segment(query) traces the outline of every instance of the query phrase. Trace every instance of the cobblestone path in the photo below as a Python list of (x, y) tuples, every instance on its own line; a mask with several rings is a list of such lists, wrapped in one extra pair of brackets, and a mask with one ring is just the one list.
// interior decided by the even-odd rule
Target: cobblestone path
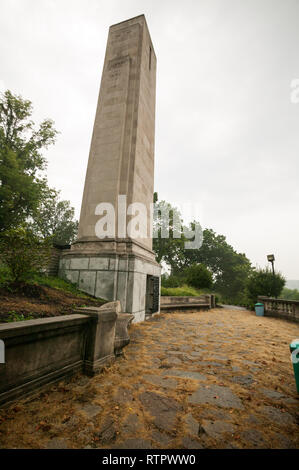
[(160, 315), (151, 321), (132, 326), (130, 332), (132, 342), (125, 350), (125, 357), (119, 360), (102, 374), (90, 379), (80, 375), (51, 387), (45, 392), (12, 404), (9, 408), (0, 410), (0, 448), (183, 448), (190, 449), (213, 448), (299, 448), (298, 427), (298, 402), (288, 344), (299, 335), (298, 325), (278, 319), (256, 316), (253, 312), (226, 308), (195, 313), (171, 313)]

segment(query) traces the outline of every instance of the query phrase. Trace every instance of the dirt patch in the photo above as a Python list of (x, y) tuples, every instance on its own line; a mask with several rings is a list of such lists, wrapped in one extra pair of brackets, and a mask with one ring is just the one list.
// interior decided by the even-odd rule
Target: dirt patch
[(14, 285), (9, 289), (0, 288), (0, 323), (12, 320), (34, 318), (40, 318), (72, 314), (75, 307), (86, 306), (101, 306), (105, 301), (87, 296), (83, 298), (69, 292), (49, 287), (32, 284), (23, 284), (16, 289)]

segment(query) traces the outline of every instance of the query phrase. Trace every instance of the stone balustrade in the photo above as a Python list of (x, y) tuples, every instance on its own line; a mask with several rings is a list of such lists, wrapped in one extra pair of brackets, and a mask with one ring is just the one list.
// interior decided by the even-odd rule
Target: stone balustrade
[(299, 322), (299, 301), (289, 300), (277, 298), (272, 298), (264, 296), (258, 297), (258, 301), (264, 303), (264, 312), (265, 316), (272, 316), (289, 320)]

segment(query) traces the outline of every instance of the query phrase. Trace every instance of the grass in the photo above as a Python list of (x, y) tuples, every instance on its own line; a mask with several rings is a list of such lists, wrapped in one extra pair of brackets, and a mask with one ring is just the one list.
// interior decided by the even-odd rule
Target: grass
[(197, 296), (195, 297), (200, 296), (204, 294), (215, 294), (216, 304), (218, 304), (222, 303), (222, 300), (220, 295), (210, 290), (206, 289), (197, 289), (192, 287), (185, 284), (179, 287), (170, 288), (161, 286), (161, 296), (192, 296), (190, 297)]
[(162, 286), (161, 289), (161, 295), (164, 296), (199, 296), (203, 294), (204, 293), (200, 290), (199, 290), (187, 285), (184, 285), (180, 287), (168, 288)]
[(76, 287), (76, 285), (57, 277), (46, 276), (41, 274), (35, 274), (28, 282), (42, 286), (50, 287), (56, 289), (63, 291), (69, 292), (74, 295), (78, 297), (87, 299), (91, 300), (91, 297), (85, 294)]
[(9, 316), (7, 320), (4, 321), (7, 323), (21, 321), (30, 320), (35, 318), (34, 316), (30, 315), (24, 316), (24, 314), (19, 314), (14, 311), (10, 311), (12, 312), (9, 312)]
[[(36, 285), (48, 287), (71, 293), (76, 296), (85, 299), (91, 299), (91, 297), (85, 294), (76, 287), (76, 285), (69, 282), (60, 278), (56, 277), (47, 276), (39, 273), (34, 273), (30, 278), (26, 280), (26, 283), (32, 285)], [(0, 287), (9, 289), (9, 285), (11, 281), (10, 273), (8, 268), (0, 264)]]

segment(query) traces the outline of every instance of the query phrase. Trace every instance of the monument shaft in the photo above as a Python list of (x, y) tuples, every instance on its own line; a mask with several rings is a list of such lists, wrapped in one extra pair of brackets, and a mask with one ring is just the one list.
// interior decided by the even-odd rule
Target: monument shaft
[[(112, 203), (117, 213), (118, 209), (118, 195), (126, 195), (128, 205), (134, 202), (143, 203), (147, 209), (147, 237), (142, 240), (142, 244), (151, 249), (152, 240), (149, 205), (153, 202), (154, 162), (155, 95), (156, 83), (156, 58), (144, 16), (141, 16), (110, 27), (100, 90), (87, 171), (79, 226), (78, 241), (87, 241), (96, 239), (95, 232), (95, 227), (98, 217), (95, 213), (96, 206), (102, 201)], [(115, 231), (118, 235), (118, 223)]]
[[(83, 290), (97, 297), (102, 297), (108, 300), (120, 300), (124, 311), (135, 314), (135, 321), (143, 320), (146, 313), (151, 314), (159, 310), (159, 289), (160, 267), (156, 262), (152, 248), (152, 225), (150, 208), (153, 201), (154, 177), (155, 100), (156, 80), (156, 59), (144, 14), (110, 27), (89, 157), (81, 209), (78, 237), (71, 249), (64, 252), (60, 268), (61, 275), (75, 283)], [(99, 239), (95, 226), (100, 218), (97, 209), (101, 203), (111, 204), (115, 211), (115, 235)], [(133, 215), (126, 214), (126, 207), (141, 202), (147, 213), (141, 220), (143, 234), (141, 238), (127, 233), (126, 228)], [(120, 195), (126, 202), (123, 221), (118, 218), (121, 209), (119, 205)]]

